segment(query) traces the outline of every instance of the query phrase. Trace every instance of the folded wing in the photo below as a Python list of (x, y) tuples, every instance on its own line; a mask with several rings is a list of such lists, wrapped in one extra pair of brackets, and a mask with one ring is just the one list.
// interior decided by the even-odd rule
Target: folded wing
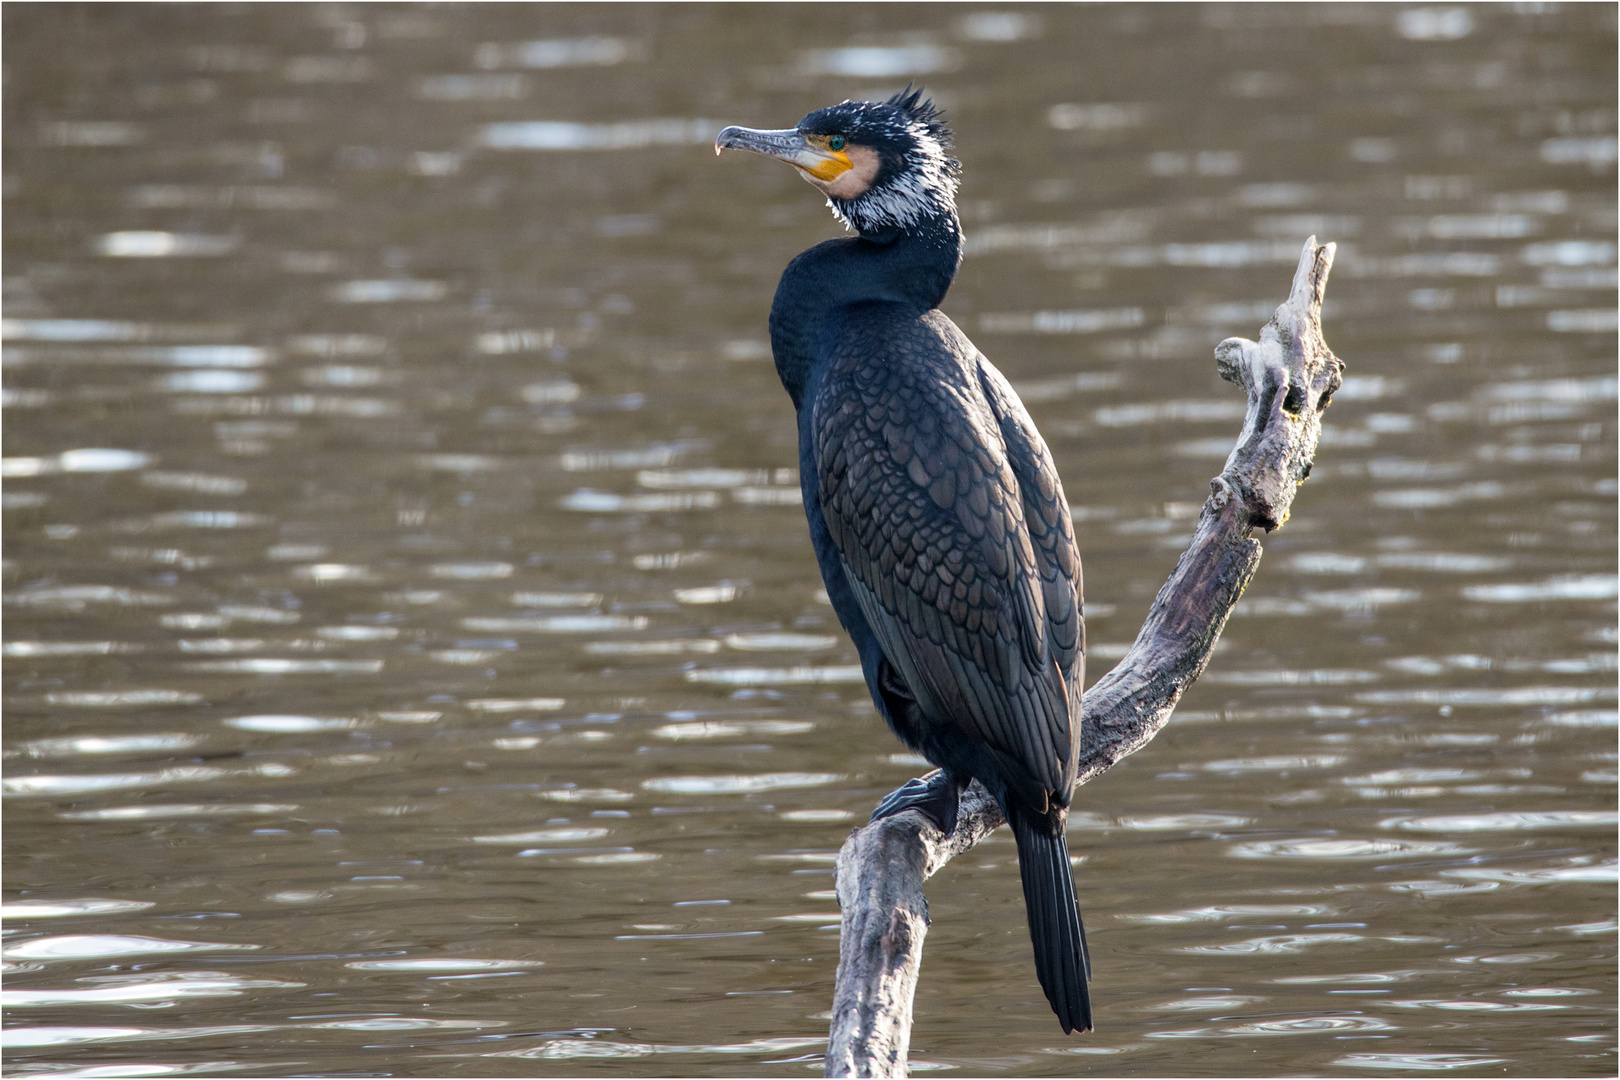
[(1008, 782), (1038, 808), (1053, 794), (1065, 805), (1073, 782), (1078, 731), (1078, 668), (1083, 641), (1078, 600), (1079, 567), (1065, 505), (1044, 445), (1010, 390), (948, 318), (930, 311), (899, 328), (890, 311), (887, 318), (849, 319), (816, 397), (812, 417), (821, 508), (850, 584), (889, 661), (903, 677), (930, 723), (962, 725), (1003, 761)]

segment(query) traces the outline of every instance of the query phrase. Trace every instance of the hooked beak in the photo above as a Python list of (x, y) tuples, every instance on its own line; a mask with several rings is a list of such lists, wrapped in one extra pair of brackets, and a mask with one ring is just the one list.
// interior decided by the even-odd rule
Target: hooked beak
[(828, 184), (854, 166), (846, 152), (826, 149), (824, 136), (807, 136), (794, 129), (762, 130), (729, 125), (719, 133), (715, 142), (716, 155), (727, 149), (741, 149), (788, 162), (815, 180)]

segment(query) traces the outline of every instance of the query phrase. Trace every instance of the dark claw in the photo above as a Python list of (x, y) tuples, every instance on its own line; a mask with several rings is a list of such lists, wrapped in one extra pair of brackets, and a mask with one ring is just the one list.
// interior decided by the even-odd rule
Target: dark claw
[(884, 798), (872, 813), (870, 820), (874, 822), (910, 810), (915, 810), (927, 817), (946, 837), (953, 834), (957, 823), (960, 789), (957, 783), (941, 772), (928, 779), (914, 778)]

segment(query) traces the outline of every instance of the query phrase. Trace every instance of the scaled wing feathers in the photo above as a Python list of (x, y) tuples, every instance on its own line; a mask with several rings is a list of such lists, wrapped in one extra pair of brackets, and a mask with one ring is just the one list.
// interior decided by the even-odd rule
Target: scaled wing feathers
[(892, 310), (880, 317), (850, 318), (814, 401), (813, 419), (821, 509), (855, 595), (891, 663), (906, 681), (930, 723), (964, 725), (1010, 763), (1030, 794), (1052, 793), (1066, 806), (1073, 781), (1078, 740), (1079, 660), (1083, 642), (1078, 597), (1079, 567), (1067, 511), (1046, 448), (1008, 385), (947, 318), (936, 311), (917, 314), (897, 328)]

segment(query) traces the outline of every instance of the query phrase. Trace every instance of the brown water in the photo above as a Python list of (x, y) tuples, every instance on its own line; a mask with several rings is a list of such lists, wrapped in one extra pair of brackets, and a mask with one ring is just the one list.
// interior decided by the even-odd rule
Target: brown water
[(1253, 336), (1286, 289), (1306, 235), (1339, 242), (1325, 332), (1351, 374), (1330, 413), (1317, 466), (1203, 677), (1156, 742), (1078, 794), (1071, 841), (1095, 962), (1099, 1032), (1063, 1038), (1034, 981), (1011, 842), (998, 836), (937, 877), (913, 1043), (914, 1068), (1005, 1075), (1612, 1075), (1615, 914), (1615, 9), (1605, 4), (1461, 7), (994, 7), (6, 6), (5, 193), (6, 1037), (13, 1075), (808, 1075), (819, 1067), (837, 949), (832, 853), (884, 793), (921, 769), (878, 723), (818, 581), (797, 500), (794, 419), (764, 349), (766, 308), (786, 259), (838, 230), (815, 194), (779, 165), (709, 151), (723, 123), (786, 126), (812, 107), (925, 79), (956, 124), (970, 253), (945, 308), (1021, 388), (1066, 481), (1086, 562), (1093, 678), (1121, 654), (1175, 558), (1243, 415), (1210, 356), (1223, 335)]

